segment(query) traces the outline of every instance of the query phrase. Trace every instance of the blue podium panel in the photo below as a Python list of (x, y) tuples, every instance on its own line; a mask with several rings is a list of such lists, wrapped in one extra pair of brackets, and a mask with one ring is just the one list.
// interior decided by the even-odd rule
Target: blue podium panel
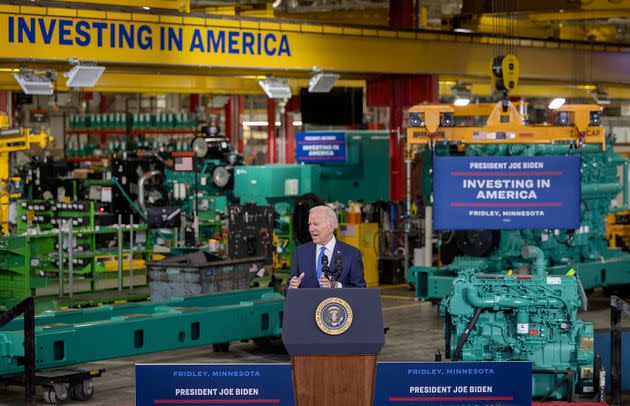
[[(301, 289), (288, 289), (285, 303), (282, 334), (283, 343), (290, 355), (323, 355), (378, 354), (384, 343), (384, 333), (380, 289), (366, 288), (346, 288), (332, 289), (305, 288)], [(333, 327), (326, 329), (325, 324), (326, 302), (330, 301), (344, 316), (339, 318), (340, 324), (346, 327), (335, 332)]]
[(412, 405), (435, 406), (447, 405), (468, 406), (524, 406), (531, 405), (532, 381), (532, 364), (528, 362), (455, 362), (425, 363), (392, 363), (378, 363), (374, 406), (397, 405), (401, 406)]
[(203, 404), (227, 404), (294, 405), (294, 399), (291, 368), (290, 364), (136, 364), (136, 406)]

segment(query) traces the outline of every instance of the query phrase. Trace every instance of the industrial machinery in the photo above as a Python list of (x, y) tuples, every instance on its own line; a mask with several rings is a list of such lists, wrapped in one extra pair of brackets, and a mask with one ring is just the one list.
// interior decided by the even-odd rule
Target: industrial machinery
[(30, 129), (24, 128), (9, 128), (8, 118), (4, 113), (0, 113), (0, 218), (0, 222), (2, 226), (2, 233), (6, 236), (9, 232), (9, 200), (20, 197), (20, 178), (11, 178), (9, 172), (9, 156), (10, 152), (29, 150), (32, 145), (38, 145), (42, 148), (52, 141), (52, 137), (44, 132), (37, 134), (32, 134)]
[[(227, 351), (231, 341), (276, 337), (280, 335), (284, 298), (270, 289), (262, 288), (213, 294), (188, 298), (177, 298), (163, 302), (150, 302), (46, 312), (35, 317), (35, 332), (36, 370), (42, 370), (119, 357), (213, 344), (215, 351)], [(0, 378), (6, 378), (24, 373), (24, 321), (17, 318), (0, 329), (0, 340), (3, 344), (3, 350), (0, 356)], [(68, 397), (68, 385), (53, 385), (45, 395), (57, 405)]]
[(277, 215), (273, 208), (269, 206), (260, 206), (253, 204), (246, 204), (244, 205), (233, 205), (228, 208), (228, 225), (230, 232), (228, 239), (228, 253), (230, 257), (236, 259), (241, 258), (266, 257), (265, 264), (272, 265), (272, 241)]
[(295, 226), (293, 212), (302, 195), (313, 193), (317, 195), (320, 191), (320, 167), (316, 165), (289, 165), (277, 164), (275, 165), (251, 166), (240, 167), (235, 170), (234, 193), (242, 205), (251, 203), (261, 206), (271, 206), (278, 216), (276, 220), (277, 224), (273, 232), (274, 248), (273, 257), (274, 269), (290, 269), (294, 245), (302, 242), (297, 242), (294, 238), (293, 232)]
[(178, 143), (177, 148), (173, 145), (156, 150), (143, 147), (133, 151), (114, 151), (110, 168), (113, 186), (113, 213), (122, 215), (124, 219), (140, 211), (146, 214), (147, 206), (160, 206), (175, 205), (182, 208), (183, 212), (192, 218), (194, 212), (213, 211), (225, 211), (228, 202), (233, 201), (233, 173), (235, 167), (243, 164), (242, 156), (235, 153), (228, 139), (210, 132), (209, 127), (205, 125), (191, 143)]
[(489, 274), (478, 274), (474, 268), (463, 269), (453, 283), (453, 292), (441, 302), (440, 311), (445, 318), (446, 357), (456, 361), (531, 361), (533, 365), (532, 397), (542, 399), (571, 399), (574, 392), (593, 396), (599, 385), (594, 378), (594, 338), (592, 324), (578, 319), (578, 310), (586, 306), (586, 298), (576, 275), (548, 275), (545, 256), (542, 249), (528, 245), (522, 249), (523, 258), (533, 260), (531, 271), (515, 273)]
[[(311, 240), (306, 225), (308, 218), (308, 209), (324, 202), (340, 202), (346, 206), (350, 200), (372, 201), (388, 199), (389, 189), (388, 169), (389, 161), (389, 133), (384, 131), (348, 131), (343, 134), (346, 149), (345, 160), (337, 162), (324, 162), (316, 164), (305, 163), (296, 165), (280, 164), (237, 167), (234, 171), (234, 195), (242, 204), (251, 203), (264, 206), (271, 205), (278, 214), (278, 225), (274, 233), (274, 269), (286, 269), (290, 268), (294, 246)], [(327, 134), (324, 130), (316, 134)]]
[[(440, 299), (450, 292), (453, 280), (463, 269), (471, 269), (476, 272), (493, 273), (503, 270), (516, 269), (520, 260), (520, 251), (523, 246), (532, 245), (542, 249), (548, 262), (550, 274), (562, 275), (572, 268), (578, 273), (586, 289), (602, 286), (622, 285), (630, 282), (630, 256), (619, 249), (609, 249), (606, 237), (606, 217), (609, 212), (626, 210), (628, 198), (627, 161), (613, 151), (614, 138), (606, 135), (600, 124), (599, 113), (601, 108), (596, 105), (563, 106), (557, 113), (555, 126), (539, 126), (523, 124), (524, 118), (509, 101), (507, 111), (503, 113), (503, 101), (493, 107), (485, 125), (475, 127), (455, 125), (457, 116), (471, 116), (488, 107), (481, 105), (458, 109), (445, 105), (420, 105), (412, 108), (407, 141), (409, 148), (414, 149), (420, 146), (428, 146), (424, 153), (423, 165), (431, 166), (431, 156), (554, 156), (577, 155), (581, 156), (581, 226), (574, 230), (465, 230), (456, 232), (444, 230), (439, 247), (441, 267), (426, 266), (409, 268), (407, 280), (416, 285), (416, 297), (423, 299)], [(611, 207), (622, 191), (623, 203), (618, 207)], [(425, 201), (430, 201), (430, 187), (422, 189), (426, 191)], [(623, 182), (616, 173), (620, 167), (623, 171)], [(422, 181), (431, 182), (429, 176)]]
[(228, 202), (233, 202), (234, 168), (243, 165), (243, 157), (235, 153), (228, 139), (221, 136), (207, 134), (207, 130), (202, 130), (201, 135), (195, 138), (191, 144), (191, 151), (181, 152), (171, 152), (173, 165), (164, 168), (164, 184), (171, 195), (171, 199), (187, 213), (192, 214), (197, 203), (199, 212), (211, 210), (225, 211)]
[[(529, 125), (523, 104), (520, 112), (508, 98), (508, 92), (517, 85), (518, 60), (510, 55), (494, 58), (492, 66), (492, 81), (502, 98), (495, 106), (477, 105), (458, 108), (447, 105), (419, 105), (411, 108), (407, 133), (408, 153), (422, 147), (424, 174), (429, 174), (433, 156), (502, 157), (580, 156), (580, 193), (579, 228), (573, 229), (440, 230), (438, 266), (411, 267), (407, 274), (408, 282), (416, 284), (416, 297), (423, 299), (441, 299), (440, 312), (445, 318), (446, 357), (456, 361), (530, 361), (533, 365), (532, 397), (543, 399), (565, 399), (571, 401), (575, 392), (593, 396), (600, 384), (594, 380), (600, 368), (595, 366), (593, 326), (578, 319), (577, 310), (586, 308), (586, 288), (624, 284), (630, 281), (630, 255), (609, 248), (606, 239), (606, 217), (609, 212), (626, 210), (628, 202), (628, 162), (613, 151), (614, 138), (605, 134), (600, 118), (601, 107), (597, 105), (571, 105), (557, 109), (553, 125)], [(431, 202), (431, 176), (423, 176), (424, 202)], [(493, 207), (527, 207), (527, 202), (512, 198)], [(622, 207), (611, 207), (620, 192), (624, 192)], [(426, 215), (427, 236), (432, 235), (431, 216)], [(497, 176), (516, 176), (508, 171), (492, 172)], [(616, 172), (621, 166), (624, 173), (622, 184)], [(458, 123), (458, 116), (466, 116), (465, 125)], [(484, 123), (472, 117), (488, 116)], [(473, 202), (481, 208), (487, 202)]]

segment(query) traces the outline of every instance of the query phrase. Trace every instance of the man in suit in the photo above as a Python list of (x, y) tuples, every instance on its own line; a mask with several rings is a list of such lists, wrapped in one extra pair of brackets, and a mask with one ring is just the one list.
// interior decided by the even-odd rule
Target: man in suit
[(366, 287), (362, 257), (360, 252), (357, 248), (337, 240), (333, 233), (338, 226), (337, 214), (330, 207), (323, 205), (314, 207), (309, 212), (309, 231), (313, 241), (303, 244), (296, 248), (292, 263), (292, 269), (286, 289), (293, 288), (331, 288), (331, 281), (323, 274), (322, 257), (326, 256), (330, 269), (334, 270), (339, 257), (343, 266), (342, 272), (336, 276), (336, 287)]

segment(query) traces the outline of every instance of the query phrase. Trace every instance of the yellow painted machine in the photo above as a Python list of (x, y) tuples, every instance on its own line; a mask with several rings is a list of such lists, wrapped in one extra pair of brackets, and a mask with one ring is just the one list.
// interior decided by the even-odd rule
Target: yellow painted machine
[(31, 134), (31, 130), (26, 128), (9, 128), (9, 123), (8, 118), (5, 113), (0, 113), (0, 222), (2, 226), (2, 233), (6, 236), (9, 232), (9, 205), (10, 199), (21, 197), (15, 185), (19, 182), (19, 178), (11, 178), (9, 172), (9, 153), (17, 151), (23, 151), (31, 149), (31, 145), (38, 145), (43, 148), (52, 141), (52, 137), (44, 132), (37, 134)]
[(605, 131), (601, 124), (600, 113), (602, 109), (599, 105), (592, 104), (584, 105), (567, 105), (557, 110), (556, 125), (527, 125), (513, 103), (507, 101), (507, 109), (503, 100), (495, 105), (487, 119), (485, 126), (477, 126), (455, 127), (455, 107), (448, 105), (416, 105), (409, 109), (410, 116), (409, 121), (410, 126), (407, 130), (407, 147), (413, 147), (426, 144), (432, 149), (436, 143), (477, 144), (543, 144), (574, 143), (578, 148), (585, 144), (600, 144), (605, 150), (606, 144)]
[(339, 240), (349, 244), (358, 248), (361, 252), (364, 265), (364, 274), (367, 287), (377, 287), (379, 283), (378, 266), (378, 240), (377, 236), (378, 232), (378, 223), (358, 223), (354, 224), (348, 223), (342, 223), (339, 227), (339, 231), (338, 236)]
[[(600, 144), (605, 151), (606, 143), (605, 131), (601, 124), (601, 106), (596, 104), (578, 105), (566, 105), (556, 110), (555, 125), (528, 125), (525, 118), (509, 100), (509, 93), (518, 87), (519, 59), (511, 53), (504, 56), (497, 56), (493, 59), (491, 67), (491, 77), (493, 88), (501, 94), (501, 100), (493, 106), (486, 104), (477, 104), (460, 107), (448, 105), (416, 105), (409, 109), (409, 123), (407, 131), (407, 147), (408, 151), (420, 145), (427, 145), (433, 150), (436, 142), (464, 145), (471, 144), (563, 144), (570, 143), (580, 148), (585, 144)], [(485, 111), (489, 112), (484, 126), (455, 126), (455, 116), (474, 116)]]
[(607, 237), (611, 248), (626, 247), (630, 247), (630, 212), (629, 210), (618, 213), (610, 213), (607, 217)]

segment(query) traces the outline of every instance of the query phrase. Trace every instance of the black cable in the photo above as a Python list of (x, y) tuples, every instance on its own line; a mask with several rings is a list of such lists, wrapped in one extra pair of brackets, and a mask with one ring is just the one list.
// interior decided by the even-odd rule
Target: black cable
[(445, 314), (445, 352), (444, 356), (446, 360), (451, 358), (450, 353), (451, 342), (452, 326), (452, 318), (450, 312), (446, 311)]
[(476, 324), (477, 321), (482, 310), (481, 308), (477, 308), (472, 318), (466, 327), (461, 337), (459, 338), (457, 346), (454, 352), (452, 357), (452, 361), (458, 361), (462, 350), (465, 343), (472, 330)]

